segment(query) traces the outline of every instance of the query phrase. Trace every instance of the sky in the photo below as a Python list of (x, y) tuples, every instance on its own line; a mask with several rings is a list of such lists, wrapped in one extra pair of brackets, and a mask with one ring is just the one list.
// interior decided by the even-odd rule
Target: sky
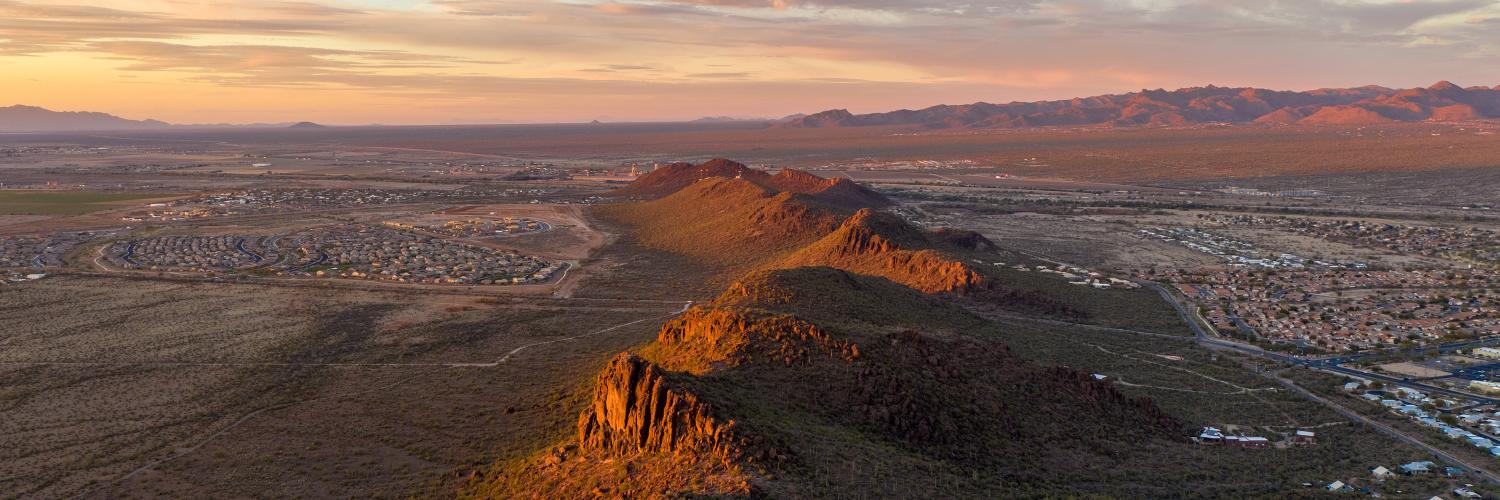
[(1041, 100), (1211, 84), (1294, 90), (1374, 84), (1410, 88), (1448, 79), (1461, 85), (1500, 85), (1500, 0), (440, 0), (0, 0), (0, 105), (27, 104), (58, 110), (87, 110), (180, 123), (235, 123), (309, 121), (333, 124), (416, 124), (682, 120), (707, 116), (774, 117), (843, 107), (857, 113), (950, 104)]

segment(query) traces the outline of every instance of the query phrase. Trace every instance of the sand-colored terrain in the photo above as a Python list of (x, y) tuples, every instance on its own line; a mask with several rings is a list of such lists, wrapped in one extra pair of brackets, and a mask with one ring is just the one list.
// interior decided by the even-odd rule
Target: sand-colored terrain
[(1401, 362), (1378, 365), (1384, 371), (1417, 378), (1425, 378), (1440, 377), (1449, 375), (1451, 373), (1419, 365), (1409, 362)]

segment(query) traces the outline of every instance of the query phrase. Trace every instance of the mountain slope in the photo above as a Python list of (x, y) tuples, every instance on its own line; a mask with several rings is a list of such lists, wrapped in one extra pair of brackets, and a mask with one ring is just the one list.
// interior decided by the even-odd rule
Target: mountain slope
[(19, 105), (0, 108), (0, 132), (41, 132), (119, 130), (161, 128), (170, 124), (154, 120), (130, 120), (103, 113), (93, 112), (57, 112), (38, 107)]
[(1197, 87), (1171, 91), (1157, 90), (1056, 101), (942, 105), (921, 109), (856, 115), (842, 109), (830, 110), (786, 122), (781, 127), (814, 128), (900, 125), (933, 128), (1003, 128), (1053, 126), (1167, 126), (1199, 123), (1354, 124), (1375, 124), (1396, 121), (1447, 121), (1500, 118), (1500, 90), (1488, 87), (1463, 88), (1448, 82), (1440, 82), (1429, 87), (1399, 90), (1375, 86), (1293, 92), (1251, 88)]
[[(889, 281), (822, 267), (761, 271), (745, 277), (714, 303), (695, 308), (663, 326), (654, 342), (634, 354), (618, 355), (597, 379), (591, 402), (580, 414), (577, 436), (520, 464), (498, 467), (474, 479), (463, 494), (494, 497), (512, 496), (571, 497), (591, 495), (642, 497), (694, 495), (785, 497), (955, 494), (1005, 497), (1071, 494), (1068, 484), (1049, 483), (1044, 464), (1091, 463), (1101, 467), (1122, 463), (1148, 443), (1173, 444), (1181, 425), (1148, 400), (1129, 398), (1085, 372), (1026, 363), (997, 341), (963, 333), (982, 321), (934, 298)], [(788, 298), (809, 297), (834, 307), (808, 307)], [(845, 470), (851, 459), (881, 478)], [(882, 310), (901, 314), (867, 315)]]
[(780, 268), (812, 266), (828, 266), (864, 275), (883, 277), (923, 292), (965, 293), (985, 286), (986, 278), (965, 264), (935, 249), (936, 245), (925, 235), (893, 215), (864, 209), (849, 218), (836, 230), (776, 264)]
[(791, 252), (833, 230), (844, 216), (839, 209), (824, 205), (806, 195), (778, 192), (741, 179), (713, 177), (702, 180), (661, 199), (600, 208), (602, 213), (635, 227), (634, 234), (641, 243), (649, 247), (689, 256), (731, 268), (749, 268)]

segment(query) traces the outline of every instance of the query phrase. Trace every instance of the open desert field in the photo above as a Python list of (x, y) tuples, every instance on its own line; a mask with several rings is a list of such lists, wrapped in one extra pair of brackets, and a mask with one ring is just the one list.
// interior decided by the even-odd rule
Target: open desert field
[(116, 193), (25, 191), (0, 191), (0, 215), (79, 215), (108, 210), (129, 206), (148, 200), (171, 199), (171, 197), (150, 193)]
[[(0, 287), (0, 324), (14, 325), (0, 335), (2, 461), (11, 466), (0, 487), (23, 497), (129, 498), (207, 494), (230, 497), (311, 495), (401, 497), (420, 493), (471, 463), (501, 460), (530, 449), (537, 441), (569, 431), (579, 402), (572, 390), (596, 370), (604, 355), (643, 341), (690, 298), (667, 289), (644, 289), (629, 299), (529, 299), (518, 301), (421, 290), (365, 291), (78, 276)], [(613, 250), (650, 259), (637, 250)]]

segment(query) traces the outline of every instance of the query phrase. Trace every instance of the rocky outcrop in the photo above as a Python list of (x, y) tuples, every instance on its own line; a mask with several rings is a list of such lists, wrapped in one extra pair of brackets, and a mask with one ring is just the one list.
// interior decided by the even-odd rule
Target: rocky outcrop
[(612, 360), (596, 381), (592, 405), (580, 414), (577, 427), (579, 444), (582, 449), (609, 454), (627, 454), (639, 452), (652, 452), (668, 454), (710, 454), (725, 461), (735, 460), (742, 454), (742, 443), (735, 437), (734, 422), (721, 420), (715, 416), (711, 407), (696, 396), (673, 386), (663, 371), (655, 365), (630, 353), (621, 353)]
[(894, 204), (890, 199), (846, 178), (823, 178), (804, 171), (792, 169), (785, 169), (770, 178), (757, 181), (770, 188), (783, 192), (805, 194), (825, 204), (852, 210), (863, 208), (876, 208), (889, 206)]
[(859, 358), (859, 347), (812, 324), (789, 315), (756, 314), (740, 310), (721, 308), (697, 308), (689, 311), (664, 325), (657, 338), (657, 344), (664, 354), (662, 361), (674, 370), (703, 373), (717, 366), (730, 366), (757, 361), (789, 365), (806, 360), (813, 356), (851, 361)]
[(926, 236), (894, 215), (866, 210), (858, 212), (843, 223), (838, 229), (780, 263), (780, 267), (826, 266), (861, 274), (883, 277), (927, 293), (945, 293), (964, 294), (984, 287), (987, 281), (984, 276), (956, 259), (931, 249), (932, 243)]

